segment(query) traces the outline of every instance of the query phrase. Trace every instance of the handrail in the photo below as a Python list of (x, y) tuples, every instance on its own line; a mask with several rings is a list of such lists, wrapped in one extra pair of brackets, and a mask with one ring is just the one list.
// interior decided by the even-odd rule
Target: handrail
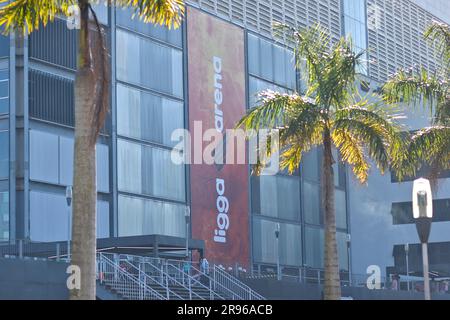
[[(137, 279), (127, 272), (123, 270), (112, 260), (107, 257), (102, 253), (97, 253), (99, 264), (99, 268), (98, 272), (97, 277), (101, 283), (105, 283), (110, 284), (121, 292), (129, 297), (134, 298), (136, 294), (142, 300), (146, 298), (146, 293), (150, 293), (150, 298), (153, 298), (161, 300), (167, 300), (167, 298), (163, 296), (144, 282), (139, 279)], [(104, 267), (108, 267), (112, 268), (113, 274), (112, 278), (109, 278), (110, 272)]]
[[(162, 283), (156, 280), (155, 280), (144, 271), (140, 270), (133, 264), (126, 260), (122, 260), (120, 259), (118, 260), (122, 263), (126, 262), (125, 263), (139, 273), (138, 277), (142, 276), (146, 279), (149, 279), (149, 281), (153, 281), (155, 282), (166, 290), (169, 299), (170, 295), (175, 296), (178, 298), (183, 300), (183, 298), (178, 294), (169, 288), (168, 283), (168, 282), (163, 280), (168, 279), (172, 278), (171, 277), (163, 271), (158, 268), (152, 264), (148, 264), (160, 272), (161, 272), (162, 278), (163, 279)], [(166, 278), (163, 277), (165, 276)]]
[(231, 291), (238, 293), (240, 293), (239, 298), (246, 300), (265, 300), (265, 298), (243, 283), (216, 265), (214, 265), (213, 270), (213, 278), (216, 283), (220, 283), (223, 287), (227, 287)]
[[(167, 265), (172, 267), (178, 271), (179, 272), (185, 275), (189, 280), (192, 285), (192, 282), (198, 286), (208, 290), (213, 292), (211, 292), (212, 297), (216, 296), (221, 299), (224, 300), (225, 300), (225, 298), (216, 292), (215, 292), (210, 289), (212, 288), (208, 287), (202, 283), (194, 277), (189, 274), (188, 274), (183, 271), (178, 267), (168, 262), (167, 261)], [(193, 290), (192, 288), (191, 286), (191, 290)], [(195, 267), (194, 270), (196, 270)], [(195, 292), (193, 291), (192, 291), (193, 293)]]
[[(222, 293), (229, 295), (232, 299), (233, 300), (244, 300), (235, 292), (231, 290), (225, 286), (220, 283), (219, 283), (213, 278), (209, 276), (209, 275), (202, 272), (193, 266), (191, 268), (193, 269), (200, 274), (201, 274), (206, 277), (209, 281), (214, 287), (214, 289), (219, 288), (219, 286), (222, 291)], [(239, 299), (234, 299), (237, 297)]]
[[(187, 290), (190, 294), (190, 298), (192, 299), (192, 295), (194, 295), (201, 300), (205, 300), (205, 298), (193, 290), (192, 286), (188, 287), (181, 281), (180, 281), (169, 273), (168, 268), (169, 266), (173, 268), (178, 272), (186, 276), (190, 282), (188, 282), (189, 286), (193, 282), (206, 289), (209, 291), (212, 289), (207, 287), (193, 277), (184, 273), (181, 269), (174, 265), (167, 262), (162, 265), (166, 267), (166, 271), (160, 269), (151, 262), (149, 262), (158, 258), (146, 257), (124, 254), (127, 258), (133, 258), (137, 260), (137, 262), (147, 264), (160, 271), (167, 279), (176, 284)], [(215, 295), (219, 298), (224, 300), (224, 298), (218, 294), (214, 292), (210, 292), (210, 295), (213, 299)]]

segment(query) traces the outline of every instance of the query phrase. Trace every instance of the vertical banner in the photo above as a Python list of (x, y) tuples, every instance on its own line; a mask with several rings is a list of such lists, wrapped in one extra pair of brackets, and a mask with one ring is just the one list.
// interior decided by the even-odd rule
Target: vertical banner
[[(245, 113), (246, 100), (245, 87), (245, 64), (244, 31), (240, 28), (189, 7), (187, 13), (188, 78), (189, 92), (189, 122), (192, 148), (191, 155), (191, 198), (192, 232), (193, 238), (205, 240), (205, 257), (212, 262), (232, 266), (236, 263), (245, 266), (249, 266), (249, 261), (248, 180), (248, 167), (245, 162), (245, 144), (243, 148), (234, 147), (234, 162), (225, 161), (225, 154), (231, 154), (229, 148), (217, 148), (211, 153), (216, 157), (223, 152), (223, 164), (213, 163), (207, 164), (202, 156), (203, 152), (208, 153), (208, 146), (211, 142), (206, 131), (211, 129), (221, 136), (226, 134), (227, 129), (232, 129), (236, 123)], [(240, 156), (244, 157), (243, 163), (236, 161)], [(225, 143), (228, 147), (231, 143)]]

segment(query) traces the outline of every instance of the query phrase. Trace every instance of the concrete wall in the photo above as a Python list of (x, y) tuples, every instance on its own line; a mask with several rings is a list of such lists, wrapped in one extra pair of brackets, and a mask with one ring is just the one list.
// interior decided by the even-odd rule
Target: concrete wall
[(61, 262), (47, 261), (37, 261), (25, 259), (10, 259), (0, 258), (0, 300), (64, 300), (68, 299), (68, 291), (66, 284), (67, 274), (65, 273), (66, 269), (66, 264)]

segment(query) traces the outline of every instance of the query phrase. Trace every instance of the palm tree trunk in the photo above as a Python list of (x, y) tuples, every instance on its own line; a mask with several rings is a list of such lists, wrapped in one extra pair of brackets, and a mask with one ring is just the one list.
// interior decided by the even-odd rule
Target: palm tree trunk
[(337, 250), (336, 231), (336, 223), (334, 199), (334, 183), (333, 162), (331, 138), (329, 130), (325, 128), (323, 140), (324, 149), (323, 164), (323, 206), (325, 218), (325, 239), (324, 258), (325, 272), (324, 295), (324, 300), (338, 300), (341, 298), (341, 294), (339, 270), (339, 263)]
[(96, 157), (95, 142), (92, 138), (92, 120), (94, 116), (94, 94), (95, 81), (92, 66), (92, 57), (89, 38), (89, 14), (88, 1), (79, 1), (81, 20), (79, 39), (78, 66), (75, 83), (75, 134), (74, 167), (73, 208), (72, 239), (72, 265), (79, 266), (81, 278), (80, 282), (81, 286), (79, 290), (71, 290), (70, 295), (71, 300), (94, 300), (96, 296), (95, 261), (96, 257), (96, 202), (97, 198), (96, 183)]

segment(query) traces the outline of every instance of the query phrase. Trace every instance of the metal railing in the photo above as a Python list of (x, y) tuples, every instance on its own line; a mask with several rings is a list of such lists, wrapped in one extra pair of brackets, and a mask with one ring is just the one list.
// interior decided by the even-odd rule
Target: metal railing
[[(171, 285), (185, 289), (189, 294), (189, 299), (209, 300), (225, 300), (224, 296), (218, 293), (213, 290), (211, 281), (203, 281), (209, 284), (202, 283), (201, 279), (205, 279), (205, 275), (200, 273), (194, 266), (187, 272), (183, 271), (182, 261), (176, 260), (172, 260), (149, 257), (130, 255), (120, 255), (121, 259), (125, 259), (135, 264), (144, 266), (143, 270), (148, 274), (149, 268), (153, 270), (149, 276), (154, 278), (155, 276), (158, 278), (163, 279), (168, 286)], [(191, 269), (195, 274), (191, 276)]]
[(108, 286), (126, 299), (137, 300), (167, 300), (168, 298), (162, 295), (146, 283), (146, 281), (135, 277), (121, 267), (116, 261), (112, 260), (105, 253), (97, 253), (98, 270), (97, 277), (100, 283)]
[[(214, 279), (214, 272), (212, 276), (203, 272), (196, 267), (199, 263), (190, 263), (190, 268), (195, 275), (196, 276), (203, 278), (203, 281), (209, 284), (213, 292), (219, 293), (228, 300), (265, 300), (265, 298), (260, 295), (243, 283), (238, 279), (232, 275), (227, 273), (224, 277), (231, 280), (229, 281), (219, 281), (225, 279), (219, 276)], [(185, 261), (175, 260), (168, 260), (173, 264), (181, 266), (185, 263)], [(248, 290), (252, 290), (250, 294), (243, 294), (243, 292), (248, 292)], [(233, 286), (229, 285), (232, 283), (236, 285)], [(219, 266), (218, 268), (223, 268)]]
[(226, 272), (224, 268), (214, 265), (212, 269), (212, 278), (216, 287), (219, 291), (225, 288), (229, 291), (233, 292), (237, 299), (238, 300), (266, 300), (263, 296), (259, 294), (236, 278), (227, 272)]

